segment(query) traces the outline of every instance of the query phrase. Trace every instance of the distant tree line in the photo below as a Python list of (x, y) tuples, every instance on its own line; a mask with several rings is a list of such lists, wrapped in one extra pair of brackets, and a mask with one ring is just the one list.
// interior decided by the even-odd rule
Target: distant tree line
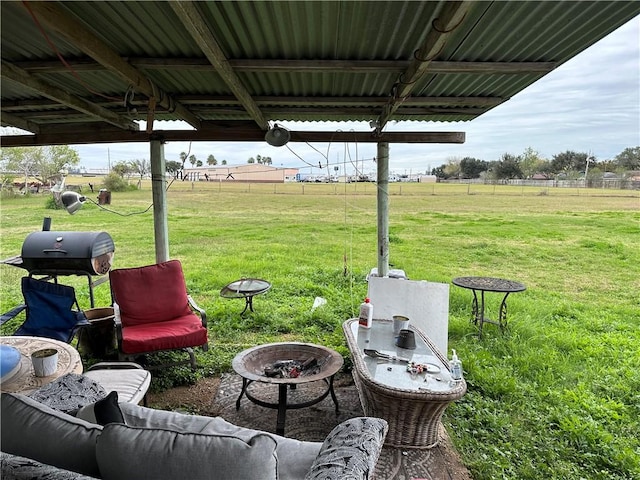
[(570, 179), (589, 178), (601, 178), (607, 171), (621, 175), (628, 171), (635, 171), (640, 170), (640, 146), (627, 148), (610, 160), (599, 160), (591, 154), (582, 152), (567, 151), (554, 155), (549, 159), (542, 158), (538, 152), (529, 147), (520, 155), (505, 153), (496, 161), (487, 161), (471, 157), (457, 158), (450, 158), (445, 164), (433, 169), (430, 173), (442, 179), (466, 179), (483, 178), (497, 180), (505, 179), (558, 178)]

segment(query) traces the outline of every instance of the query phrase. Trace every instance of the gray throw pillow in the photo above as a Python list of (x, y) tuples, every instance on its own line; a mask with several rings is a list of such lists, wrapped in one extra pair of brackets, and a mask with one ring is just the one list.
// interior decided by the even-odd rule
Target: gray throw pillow
[(170, 430), (135, 427), (114, 423), (105, 426), (102, 433), (98, 438), (96, 453), (101, 478), (105, 480), (173, 480), (182, 478), (192, 480), (238, 479), (249, 480), (277, 480), (277, 457), (275, 453), (276, 443), (271, 437), (265, 434), (257, 434), (248, 442), (232, 436), (188, 433)]
[(93, 380), (85, 376), (77, 374), (69, 373), (41, 387), (30, 394), (29, 396), (36, 401), (49, 407), (66, 413), (72, 412), (85, 405), (93, 403), (107, 396), (107, 393), (102, 386)]
[(382, 419), (370, 417), (357, 417), (345, 421), (335, 427), (325, 440), (318, 455), (304, 480), (345, 480), (368, 479), (373, 477), (375, 467), (381, 451), (388, 427), (387, 422)]

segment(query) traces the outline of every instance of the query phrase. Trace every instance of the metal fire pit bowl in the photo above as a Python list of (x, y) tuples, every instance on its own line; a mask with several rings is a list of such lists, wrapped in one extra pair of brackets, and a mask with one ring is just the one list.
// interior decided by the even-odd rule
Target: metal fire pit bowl
[[(324, 379), (337, 373), (343, 365), (343, 359), (341, 355), (326, 347), (312, 344), (291, 342), (285, 342), (260, 345), (243, 351), (234, 358), (232, 364), (234, 370), (244, 378), (253, 381), (259, 381), (265, 383), (283, 383), (287, 384), (306, 383)], [(303, 362), (310, 358), (315, 358), (320, 368), (316, 373), (309, 375), (304, 375), (294, 378), (269, 377), (265, 375), (265, 368), (272, 365), (277, 361), (286, 360), (292, 360)]]

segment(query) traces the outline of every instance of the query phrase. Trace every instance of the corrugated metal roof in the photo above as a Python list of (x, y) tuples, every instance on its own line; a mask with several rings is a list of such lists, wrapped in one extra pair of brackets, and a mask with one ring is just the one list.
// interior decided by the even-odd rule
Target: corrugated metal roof
[[(329, 121), (334, 120), (376, 120), (417, 51), (442, 28), (438, 24), (457, 3), (468, 9), (459, 25), (446, 35), (444, 45), (434, 55), (429, 69), (413, 84), (408, 99), (399, 99), (389, 120), (452, 121), (473, 119), (509, 98), (640, 13), (640, 2), (492, 1), (482, 2), (348, 1), (228, 1), (184, 3), (186, 9), (193, 7), (229, 64), (243, 61), (230, 75), (223, 65), (212, 65), (206, 55), (207, 47), (191, 34), (199, 28), (184, 23), (175, 7), (183, 2), (145, 1), (43, 2), (59, 11), (64, 21), (51, 22), (51, 15), (40, 12), (38, 3), (3, 1), (1, 5), (1, 41), (3, 66), (2, 99), (3, 124), (33, 122), (43, 134), (67, 122), (105, 123), (106, 116), (78, 111), (78, 107), (56, 99), (62, 112), (76, 111), (73, 115), (52, 116), (48, 85), (128, 119), (146, 120), (149, 94), (102, 57), (92, 60), (96, 48), (130, 62), (167, 103), (156, 107), (157, 119), (183, 119), (182, 105), (200, 121), (259, 121), (260, 115), (269, 120)], [(471, 70), (472, 62), (524, 63), (518, 73), (497, 72), (483, 64)], [(72, 34), (84, 28), (94, 34), (98, 41), (74, 39)], [(431, 97), (451, 99), (434, 106), (418, 100)], [(446, 72), (435, 68), (443, 62), (454, 62)], [(133, 100), (127, 109), (125, 97), (132, 86)], [(26, 72), (26, 78), (8, 67), (16, 66)], [(549, 69), (536, 68), (536, 62), (545, 62)], [(474, 97), (493, 101), (488, 106)], [(328, 61), (341, 61), (339, 68)], [(260, 109), (252, 112), (251, 101)], [(247, 93), (248, 102), (238, 91)]]

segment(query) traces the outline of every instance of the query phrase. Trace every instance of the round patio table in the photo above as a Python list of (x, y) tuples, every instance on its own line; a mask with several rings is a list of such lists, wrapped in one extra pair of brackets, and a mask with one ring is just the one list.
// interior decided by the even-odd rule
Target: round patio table
[(221, 289), (220, 294), (222, 298), (244, 298), (246, 303), (241, 315), (245, 313), (248, 308), (253, 312), (253, 297), (265, 293), (271, 288), (271, 284), (266, 280), (255, 278), (243, 278), (230, 283)]
[[(453, 284), (462, 288), (469, 289), (473, 291), (472, 314), (471, 321), (479, 327), (479, 337), (482, 337), (483, 323), (490, 323), (498, 325), (502, 331), (507, 325), (507, 308), (506, 301), (509, 294), (523, 291), (527, 288), (523, 284), (515, 281), (500, 278), (488, 277), (457, 277), (452, 280)], [(485, 292), (490, 292), (505, 293), (500, 305), (498, 321), (491, 320), (485, 317)], [(478, 300), (477, 292), (480, 291), (480, 304)]]
[[(20, 352), (20, 360), (18, 366), (2, 380), (0, 387), (1, 391), (7, 392), (27, 394), (69, 373), (81, 374), (83, 370), (81, 358), (77, 350), (69, 344), (56, 340), (42, 337), (22, 336), (1, 336), (0, 343), (14, 348)], [(40, 377), (35, 376), (31, 359), (31, 353), (37, 350), (52, 348), (58, 350), (58, 363), (56, 372), (50, 376)]]

